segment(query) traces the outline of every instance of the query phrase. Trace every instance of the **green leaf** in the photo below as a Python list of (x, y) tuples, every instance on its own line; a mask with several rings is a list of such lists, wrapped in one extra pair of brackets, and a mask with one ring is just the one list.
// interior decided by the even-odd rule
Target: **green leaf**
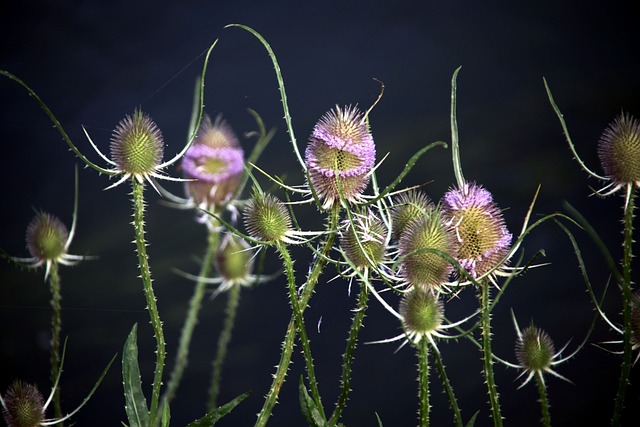
[(170, 417), (170, 411), (169, 404), (165, 402), (163, 406), (163, 410), (162, 414), (161, 425), (163, 427), (169, 427)]
[(138, 360), (137, 335), (137, 324), (134, 325), (124, 345), (122, 361), (122, 370), (125, 400), (125, 409), (129, 422), (130, 427), (148, 427), (149, 423), (149, 413), (146, 400), (142, 391), (141, 378)]
[(376, 412), (375, 414), (378, 422), (378, 426), (381, 427), (383, 427), (383, 425), (380, 417), (378, 413)]
[(480, 411), (478, 410), (471, 418), (467, 424), (466, 427), (473, 427), (475, 423), (476, 419), (479, 414)]
[(239, 403), (250, 395), (251, 391), (243, 393), (237, 397), (226, 404), (217, 408), (209, 413), (203, 417), (187, 425), (187, 427), (209, 427), (213, 426), (223, 417), (233, 410)]
[(311, 397), (308, 392), (304, 383), (303, 377), (301, 375), (300, 379), (299, 390), (299, 398), (302, 414), (309, 426), (316, 427), (321, 427), (325, 426), (326, 422), (319, 411), (315, 402)]

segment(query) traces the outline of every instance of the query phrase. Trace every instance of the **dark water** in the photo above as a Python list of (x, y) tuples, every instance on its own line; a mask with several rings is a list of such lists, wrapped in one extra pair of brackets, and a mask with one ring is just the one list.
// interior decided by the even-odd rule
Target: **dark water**
[[(516, 234), (538, 183), (543, 184), (536, 213), (556, 212), (567, 199), (592, 221), (619, 260), (622, 199), (589, 197), (589, 186), (599, 187), (573, 162), (541, 81), (545, 75), (566, 118), (576, 145), (590, 166), (599, 171), (595, 147), (604, 127), (622, 110), (639, 114), (640, 84), (634, 16), (624, 2), (540, 2), (518, 5), (327, 2), (305, 5), (294, 2), (243, 3), (190, 1), (167, 5), (140, 2), (11, 4), (0, 5), (0, 67), (21, 77), (47, 102), (80, 150), (100, 162), (84, 139), (81, 124), (106, 152), (112, 127), (138, 106), (153, 116), (165, 135), (167, 157), (181, 148), (187, 132), (195, 77), (200, 73), (205, 49), (218, 37), (206, 81), (206, 110), (213, 115), (222, 112), (240, 134), (255, 127), (245, 109), (252, 108), (279, 131), (260, 164), (272, 173), (287, 173), (287, 182), (302, 183), (285, 129), (275, 75), (263, 47), (245, 31), (222, 28), (233, 21), (253, 26), (271, 43), (282, 68), (298, 143), (302, 148), (316, 120), (335, 104), (357, 104), (366, 109), (378, 96), (379, 86), (372, 78), (382, 79), (387, 90), (370, 117), (379, 157), (391, 153), (379, 170), (380, 183), (391, 182), (409, 157), (429, 141), (449, 140), (450, 76), (460, 64), (458, 110), (464, 176), (485, 185), (504, 209), (508, 226)], [(102, 192), (110, 181), (85, 168), (80, 174), (80, 220), (71, 253), (98, 255), (100, 259), (62, 270), (64, 334), (70, 336), (62, 384), (65, 408), (71, 409), (80, 401), (111, 356), (120, 351), (132, 324), (139, 323), (143, 378), (149, 394), (154, 350), (133, 249), (127, 186)], [(0, 245), (12, 254), (26, 256), (23, 234), (35, 208), (46, 209), (70, 224), (74, 158), (41, 109), (14, 82), (0, 79), (0, 140), (3, 150)], [(551, 264), (514, 281), (493, 317), (496, 355), (515, 362), (510, 307), (524, 325), (532, 318), (552, 335), (558, 348), (571, 339), (570, 351), (586, 334), (593, 312), (568, 241), (558, 228), (549, 223), (531, 235), (524, 248), (528, 256), (543, 247)], [(266, 393), (289, 315), (283, 279), (244, 291), (224, 376), (221, 401), (253, 389), (253, 394), (222, 425), (251, 425)], [(48, 387), (49, 296), (40, 271), (27, 274), (2, 262), (0, 272), (0, 390), (17, 377)], [(173, 266), (195, 273), (206, 242), (203, 228), (193, 222), (192, 214), (163, 207), (149, 191), (148, 224), (149, 252), (171, 364), (192, 285), (172, 272)], [(394, 354), (394, 345), (359, 345), (356, 356), (351, 397), (343, 419), (347, 426), (376, 425), (376, 411), (386, 426), (415, 425), (417, 405), (416, 358), (409, 347)], [(548, 377), (554, 424), (567, 425), (579, 419), (603, 426), (609, 419), (618, 378), (618, 357), (588, 345), (572, 362), (557, 369), (576, 384)], [(325, 404), (329, 410), (337, 397), (341, 355), (356, 295), (348, 296), (345, 282), (321, 283), (306, 315)], [(212, 359), (224, 309), (224, 297), (206, 303), (193, 343), (192, 358), (172, 414), (175, 425), (183, 425), (202, 414)], [(465, 341), (440, 346), (465, 419), (480, 409), (477, 426), (490, 424), (478, 350)], [(496, 366), (496, 375), (507, 425), (538, 425), (539, 411), (535, 386), (517, 390), (516, 371)], [(117, 425), (124, 417), (119, 366), (114, 366), (92, 400), (76, 419), (78, 425)], [(429, 183), (425, 190), (437, 201), (454, 181), (449, 151), (435, 150), (422, 159), (402, 185)], [(305, 365), (297, 353), (272, 421), (274, 425), (302, 425), (296, 387)], [(399, 334), (397, 321), (372, 300), (361, 336), (362, 343)], [(588, 237), (578, 234), (596, 288), (602, 290), (609, 274)], [(432, 382), (433, 425), (450, 425), (452, 417), (434, 370)], [(468, 291), (447, 307), (447, 315), (454, 320), (468, 315), (475, 307), (474, 294)], [(593, 343), (617, 338), (601, 321), (592, 338)], [(302, 215), (308, 229), (317, 229), (322, 218), (311, 208)], [(604, 307), (618, 321), (616, 289)], [(630, 414), (638, 412), (637, 386), (629, 397)], [(303, 252), (296, 268), (305, 272), (308, 262)], [(278, 269), (274, 256), (267, 269)], [(182, 185), (166, 185), (178, 193)], [(321, 334), (314, 330), (322, 317)]]

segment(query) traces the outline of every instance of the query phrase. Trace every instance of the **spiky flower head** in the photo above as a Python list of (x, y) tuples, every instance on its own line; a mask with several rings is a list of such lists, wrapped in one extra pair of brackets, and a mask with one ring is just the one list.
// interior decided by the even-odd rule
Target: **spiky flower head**
[(186, 183), (186, 191), (198, 206), (214, 209), (221, 204), (228, 201), (240, 183), (243, 170), (244, 154), (237, 137), (230, 125), (218, 115), (213, 124), (209, 116), (205, 116), (193, 144), (187, 151), (182, 160), (182, 169), (186, 178), (192, 180)]
[(330, 207), (340, 200), (340, 193), (348, 203), (357, 201), (369, 181), (369, 175), (374, 165), (376, 152), (374, 141), (362, 112), (355, 107), (347, 106), (343, 108), (336, 106), (334, 110), (327, 112), (316, 124), (310, 137), (305, 153), (305, 162), (308, 168), (311, 184), (322, 201), (324, 209)]
[(601, 164), (606, 176), (614, 182), (616, 186), (633, 185), (640, 188), (640, 122), (630, 115), (626, 113), (621, 113), (608, 127), (603, 133), (599, 140), (598, 149), (598, 154)]
[(435, 294), (418, 287), (415, 287), (408, 293), (404, 295), (400, 302), (399, 310), (404, 328), (408, 336), (414, 343), (418, 343), (423, 337), (427, 337), (432, 340), (431, 336), (437, 335), (438, 330), (441, 328), (444, 317), (444, 307), (442, 303)]
[(340, 245), (351, 262), (358, 268), (362, 268), (370, 266), (377, 266), (382, 263), (387, 245), (386, 244), (387, 228), (381, 219), (371, 212), (365, 215), (353, 215), (353, 222), (346, 220), (343, 223), (344, 230), (341, 236)]
[(453, 188), (444, 195), (443, 214), (447, 222), (453, 226), (458, 244), (458, 250), (455, 257), (460, 264), (472, 277), (477, 278), (500, 266), (500, 262), (509, 252), (512, 235), (507, 229), (501, 211), (493, 200), (492, 194), (481, 186), (474, 183), (465, 183), (463, 188)]
[(434, 208), (434, 205), (426, 194), (418, 190), (410, 190), (394, 198), (393, 205), (391, 212), (392, 224), (392, 231), (395, 239), (399, 240), (408, 227), (413, 221), (418, 220)]
[(250, 282), (250, 278), (253, 267), (253, 252), (249, 251), (249, 246), (245, 240), (230, 233), (226, 233), (223, 238), (219, 246), (215, 256), (215, 264), (218, 272), (224, 281), (233, 284), (246, 284)]
[(288, 235), (292, 229), (292, 224), (290, 215), (282, 202), (275, 197), (269, 194), (262, 194), (254, 193), (253, 197), (246, 203), (243, 213), (245, 226), (249, 235), (253, 238), (264, 242), (273, 243), (281, 241), (288, 242)]
[(162, 160), (164, 149), (162, 133), (150, 116), (137, 109), (132, 116), (127, 115), (116, 127), (113, 131), (110, 144), (111, 158), (118, 171), (127, 176), (133, 176), (140, 182), (147, 177), (155, 174)]
[(39, 211), (30, 223), (27, 228), (26, 236), (27, 248), (33, 258), (41, 262), (54, 262), (60, 259), (65, 255), (67, 242), (69, 237), (69, 232), (65, 225), (56, 217), (50, 214)]
[(30, 384), (17, 380), (9, 388), (4, 396), (2, 396), (3, 403), (3, 416), (8, 427), (35, 427), (41, 424), (44, 420), (44, 401), (43, 397), (36, 387)]
[(555, 354), (555, 350), (553, 342), (547, 333), (531, 324), (530, 326), (523, 330), (516, 343), (516, 356), (521, 367), (526, 371), (530, 373), (535, 373), (547, 371), (553, 365)]
[(398, 253), (401, 260), (400, 274), (409, 284), (434, 290), (439, 288), (441, 284), (445, 282), (452, 269), (450, 262), (438, 254), (427, 250), (436, 250), (453, 256), (456, 249), (455, 242), (448, 227), (443, 220), (439, 206), (428, 210), (420, 220), (412, 221), (400, 238), (398, 245)]

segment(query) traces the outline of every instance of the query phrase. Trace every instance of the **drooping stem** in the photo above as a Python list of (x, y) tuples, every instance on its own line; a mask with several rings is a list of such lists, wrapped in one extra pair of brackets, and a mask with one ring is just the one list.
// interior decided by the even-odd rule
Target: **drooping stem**
[(363, 323), (367, 306), (368, 296), (368, 287), (365, 283), (361, 283), (357, 306), (350, 330), (346, 348), (343, 357), (343, 363), (341, 385), (341, 391), (333, 413), (327, 424), (331, 426), (336, 425), (345, 407), (349, 395), (352, 372), (352, 365), (354, 357), (354, 352), (357, 342), (358, 335)]
[(633, 254), (632, 248), (633, 240), (633, 213), (635, 206), (635, 193), (631, 193), (625, 212), (624, 219), (624, 228), (623, 233), (624, 237), (623, 248), (622, 271), (622, 283), (620, 283), (622, 295), (623, 311), (623, 359), (622, 363), (618, 389), (615, 401), (614, 413), (612, 423), (615, 426), (621, 425), (621, 420), (632, 362), (632, 346), (631, 313), (632, 301), (631, 278), (631, 262)]
[(429, 384), (428, 340), (423, 338), (417, 345), (418, 349), (419, 392), (419, 403), (420, 407), (419, 412), (419, 427), (428, 427), (430, 422)]
[(222, 371), (223, 364), (231, 338), (239, 301), (241, 285), (237, 284), (232, 286), (228, 293), (228, 297), (224, 325), (219, 337), (216, 355), (213, 364), (213, 368), (209, 392), (208, 413), (217, 408), (217, 399), (219, 394)]
[(307, 334), (302, 311), (299, 300), (295, 278), (295, 272), (293, 266), (293, 261), (285, 245), (280, 241), (276, 246), (278, 251), (282, 257), (285, 268), (285, 272), (287, 279), (289, 292), (290, 302), (292, 306), (293, 316), (298, 334), (302, 345), (306, 366), (308, 379), (310, 384), (311, 393), (317, 407), (321, 412), (324, 418), (324, 412), (315, 375), (315, 370), (311, 352), (309, 339)]
[[(285, 380), (287, 371), (291, 360), (296, 336), (296, 328), (294, 314), (289, 322), (282, 347), (282, 353), (275, 373), (273, 376), (273, 381), (265, 399), (263, 406), (258, 416), (255, 426), (260, 427), (265, 426), (276, 402), (280, 391)], [(302, 314), (305, 309), (327, 261), (326, 260), (332, 248), (335, 241), (335, 230), (337, 226), (339, 217), (339, 205), (336, 205), (330, 213), (328, 226), (329, 234), (323, 246), (321, 253), (312, 266), (302, 293), (299, 298), (299, 303)]]
[[(60, 338), (62, 326), (61, 315), (61, 286), (57, 262), (52, 262), (50, 268), (50, 278), (51, 304), (52, 308), (51, 331), (52, 334), (50, 355), (51, 375), (52, 381), (54, 384), (59, 375), (60, 365)], [(60, 387), (58, 386), (54, 392), (54, 396), (53, 401), (55, 417), (60, 419), (62, 416), (60, 397)]]
[(445, 368), (441, 356), (438, 351), (433, 351), (433, 356), (436, 368), (440, 377), (442, 381), (445, 392), (449, 400), (452, 410), (454, 414), (454, 422), (456, 427), (462, 427), (463, 425), (461, 413), (452, 387), (448, 377), (446, 374)]
[(498, 393), (494, 378), (491, 342), (490, 309), (491, 305), (490, 292), (490, 284), (486, 281), (480, 284), (480, 291), (481, 317), (482, 348), (483, 370), (488, 392), (494, 426), (502, 426), (502, 419)]
[[(189, 307), (182, 330), (174, 366), (165, 392), (163, 398), (163, 404), (169, 404), (175, 397), (178, 388), (182, 379), (184, 371), (188, 363), (189, 349), (195, 327), (198, 321), (198, 316), (201, 309), (203, 299), (205, 294), (206, 284), (203, 280), (199, 280), (196, 284), (192, 297), (189, 303)], [(202, 263), (198, 277), (204, 278), (210, 276), (214, 263), (214, 259), (218, 243), (219, 233), (214, 226), (209, 234), (207, 249)]]
[(144, 224), (144, 217), (145, 205), (143, 193), (145, 185), (136, 179), (132, 179), (132, 199), (134, 214), (134, 219), (133, 223), (135, 235), (135, 240), (140, 271), (140, 275), (147, 304), (146, 308), (149, 314), (151, 324), (156, 342), (156, 361), (152, 391), (151, 404), (149, 410), (149, 425), (154, 427), (157, 415), (159, 400), (162, 382), (162, 378), (166, 354), (164, 334), (156, 302), (146, 248)]
[(540, 400), (542, 415), (543, 427), (551, 427), (550, 410), (548, 398), (546, 389), (541, 372), (537, 372), (535, 376)]

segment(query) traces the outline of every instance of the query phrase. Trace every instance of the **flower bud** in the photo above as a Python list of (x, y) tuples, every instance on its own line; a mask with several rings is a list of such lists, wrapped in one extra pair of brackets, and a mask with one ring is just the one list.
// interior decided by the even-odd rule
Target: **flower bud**
[(162, 133), (153, 120), (145, 113), (139, 110), (135, 110), (133, 116), (127, 115), (117, 126), (113, 132), (110, 145), (111, 159), (116, 165), (118, 171), (140, 178), (155, 172), (162, 161), (164, 146)]
[(518, 340), (516, 344), (516, 356), (520, 365), (527, 371), (532, 372), (541, 372), (551, 367), (555, 351), (553, 343), (551, 339), (547, 333), (531, 324), (530, 326), (523, 330), (522, 335)]
[(640, 187), (640, 122), (630, 115), (622, 113), (614, 120), (604, 132), (600, 138), (598, 146), (598, 153), (605, 175), (610, 178), (617, 184), (634, 184)]
[(32, 256), (39, 261), (55, 261), (59, 259), (64, 255), (66, 250), (65, 246), (69, 237), (69, 232), (63, 223), (56, 217), (44, 212), (37, 212), (35, 217), (30, 223), (27, 228), (26, 236), (27, 248)]
[(458, 243), (458, 248), (456, 258), (460, 264), (472, 277), (476, 278), (498, 267), (500, 262), (508, 253), (512, 237), (505, 225), (502, 213), (493, 200), (491, 193), (481, 186), (474, 184), (465, 183), (463, 189), (453, 188), (444, 195), (443, 214), (448, 224), (453, 225)]
[(215, 263), (217, 271), (226, 282), (233, 283), (247, 283), (253, 268), (253, 252), (249, 250), (249, 246), (245, 240), (230, 233), (226, 233), (223, 238), (219, 246), (215, 256)]
[(398, 249), (401, 260), (401, 275), (411, 285), (434, 289), (438, 287), (445, 281), (452, 270), (450, 262), (442, 256), (433, 252), (423, 251), (427, 249), (434, 249), (452, 255), (455, 251), (455, 242), (448, 228), (442, 219), (440, 208), (434, 208), (427, 211), (420, 220), (413, 221), (399, 239)]
[(361, 112), (356, 107), (346, 107), (341, 110), (337, 105), (335, 110), (331, 110), (322, 117), (314, 128), (305, 152), (305, 162), (308, 168), (311, 184), (323, 202), (323, 208), (332, 207), (340, 198), (340, 192), (346, 201), (352, 202), (356, 201), (365, 188), (369, 180), (369, 174), (374, 166), (376, 150), (372, 136)]
[(422, 218), (428, 211), (433, 210), (434, 206), (429, 197), (419, 190), (412, 190), (401, 194), (395, 198), (391, 212), (392, 221), (393, 223), (392, 230), (394, 238), (398, 241), (407, 229), (408, 225), (414, 221)]
[(214, 209), (221, 204), (229, 200), (240, 183), (243, 171), (244, 153), (239, 144), (237, 137), (228, 123), (219, 116), (212, 125), (211, 118), (205, 116), (193, 145), (188, 149), (182, 160), (182, 169), (186, 178), (193, 180), (186, 183), (187, 192), (197, 205)]
[(385, 253), (386, 246), (385, 242), (387, 233), (387, 228), (381, 219), (371, 213), (365, 216), (354, 216), (353, 223), (347, 220), (342, 225), (347, 229), (343, 232), (340, 242), (340, 246), (345, 252), (349, 260), (358, 268), (363, 268), (371, 265), (376, 266), (382, 263)]
[(41, 424), (44, 420), (44, 401), (43, 397), (35, 386), (16, 380), (9, 388), (4, 396), (2, 397), (4, 401), (3, 416), (8, 427), (35, 427)]
[(444, 318), (444, 306), (434, 293), (425, 290), (415, 286), (410, 292), (404, 295), (400, 302), (399, 309), (400, 314), (403, 320), (403, 325), (408, 335), (417, 343), (423, 336), (430, 336), (437, 332), (441, 326)]
[(282, 202), (275, 197), (269, 194), (256, 194), (246, 203), (243, 213), (245, 226), (249, 235), (255, 239), (270, 243), (275, 243), (279, 241), (287, 241), (287, 236), (291, 230), (291, 217)]

